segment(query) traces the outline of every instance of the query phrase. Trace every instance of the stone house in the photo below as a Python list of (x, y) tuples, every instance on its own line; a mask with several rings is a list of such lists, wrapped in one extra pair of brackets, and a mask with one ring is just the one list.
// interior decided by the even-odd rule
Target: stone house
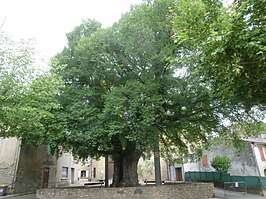
[(16, 193), (31, 192), (37, 189), (42, 188), (47, 188), (60, 186), (72, 184), (77, 181), (77, 172), (72, 155), (68, 153), (63, 153), (61, 156), (57, 157), (55, 155), (51, 155), (49, 150), (49, 146), (43, 145), (37, 147), (31, 146), (21, 146), (21, 141), (16, 138), (4, 138), (0, 137), (0, 184), (4, 184), (8, 185), (8, 193)]
[[(106, 158), (102, 157), (97, 160), (89, 157), (85, 160), (77, 162), (78, 178), (79, 182), (94, 181), (104, 180), (105, 178), (105, 159)], [(112, 162), (109, 158), (108, 162), (109, 166), (108, 165), (109, 171), (109, 179), (113, 178), (112, 177), (113, 171), (113, 160)]]
[[(48, 145), (44, 145), (36, 147), (32, 146), (21, 146), (21, 141), (16, 138), (6, 138), (0, 137), (0, 184), (4, 184), (8, 185), (8, 193), (14, 193), (31, 192), (41, 188), (49, 188), (63, 186), (67, 186), (73, 184), (81, 184), (88, 181), (96, 181), (105, 179), (105, 158), (103, 157), (97, 160), (89, 158), (87, 160), (81, 161), (74, 160), (73, 156), (69, 153), (64, 153), (58, 157), (50, 154)], [(151, 181), (155, 180), (154, 167), (154, 159), (152, 155), (149, 159), (140, 159), (138, 167), (139, 179), (141, 183), (146, 180)], [(169, 180), (168, 171), (168, 166), (165, 160), (161, 157), (161, 166), (162, 180), (165, 181)], [(108, 160), (108, 168), (109, 184), (112, 184), (114, 162), (110, 157)]]
[(212, 150), (205, 150), (202, 156), (199, 161), (194, 162), (190, 162), (183, 164), (177, 164), (171, 165), (172, 169), (172, 178), (178, 179), (178, 176), (184, 176), (184, 173), (190, 171), (206, 171), (210, 172), (216, 170), (211, 166), (211, 162), (214, 157), (218, 155), (225, 155), (229, 157), (231, 161), (231, 166), (228, 172), (232, 175), (249, 176), (266, 176), (266, 160), (265, 156), (266, 150), (266, 134), (262, 134), (257, 138), (247, 138), (243, 139), (244, 143), (244, 148), (239, 152), (231, 145), (226, 143), (214, 146)]

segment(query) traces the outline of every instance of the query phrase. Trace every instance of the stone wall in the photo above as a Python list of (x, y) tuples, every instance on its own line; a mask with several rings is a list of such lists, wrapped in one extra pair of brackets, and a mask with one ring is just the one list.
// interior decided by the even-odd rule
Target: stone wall
[(213, 183), (179, 183), (181, 184), (166, 185), (157, 187), (155, 186), (126, 187), (120, 188), (90, 188), (78, 187), (55, 189), (43, 189), (37, 190), (36, 197), (38, 199), (88, 199), (86, 198), (95, 199), (108, 199), (133, 199), (149, 199), (153, 198), (160, 199), (205, 199), (213, 197)]
[(13, 189), (13, 187), (15, 180), (16, 169), (19, 156), (20, 142), (18, 139), (14, 138), (4, 138), (0, 137), (0, 184), (3, 184), (8, 185), (8, 191), (6, 192), (10, 193)]
[[(42, 174), (43, 170), (42, 170), (44, 165), (54, 168), (55, 161), (55, 157), (52, 157), (54, 156), (48, 154), (47, 150), (47, 146), (42, 145), (42, 146), (37, 147), (26, 145), (28, 146), (22, 146), (20, 152), (20, 156), (17, 171), (15, 186), (14, 193), (17, 193), (32, 192), (42, 187)], [(54, 169), (49, 172), (54, 175), (55, 171), (55, 169)]]
[[(236, 149), (230, 143), (226, 143), (219, 145), (214, 146), (213, 149), (212, 149), (208, 151), (204, 151), (203, 154), (207, 156), (208, 166), (203, 166), (202, 161), (192, 163), (188, 163), (184, 164), (184, 170), (185, 172), (192, 171), (199, 171), (208, 172), (215, 171), (215, 169), (211, 166), (211, 162), (214, 157), (220, 155), (225, 155), (229, 157), (231, 161), (231, 166), (229, 169), (229, 173), (232, 175), (253, 176), (259, 176), (261, 175), (258, 169), (256, 158), (253, 152), (253, 148), (250, 143), (246, 142), (245, 144), (244, 142), (244, 148), (240, 152), (238, 155)], [(266, 165), (264, 160), (265, 168), (266, 170)]]

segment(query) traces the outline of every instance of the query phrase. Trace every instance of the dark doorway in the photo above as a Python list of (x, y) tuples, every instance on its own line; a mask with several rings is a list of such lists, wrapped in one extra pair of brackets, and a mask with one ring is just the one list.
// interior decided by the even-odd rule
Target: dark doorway
[(176, 173), (176, 180), (179, 181), (183, 181), (182, 170), (182, 169), (183, 168), (179, 167), (175, 169)]
[(49, 168), (44, 168), (43, 170), (42, 183), (42, 187), (43, 189), (48, 188), (49, 176)]

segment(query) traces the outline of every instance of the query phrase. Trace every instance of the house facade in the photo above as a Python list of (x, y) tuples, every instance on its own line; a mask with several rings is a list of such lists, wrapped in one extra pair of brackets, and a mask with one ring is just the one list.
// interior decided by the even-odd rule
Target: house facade
[[(77, 162), (78, 178), (79, 182), (81, 183), (89, 181), (101, 181), (105, 180), (105, 159), (106, 158), (102, 157), (96, 160), (89, 157), (86, 160)], [(108, 161), (108, 174), (109, 184), (113, 183), (112, 182), (113, 175), (114, 171), (114, 163), (113, 161), (109, 156)]]
[(232, 175), (249, 176), (260, 176), (260, 173), (258, 167), (257, 160), (258, 156), (256, 155), (254, 151), (256, 147), (249, 142), (245, 142), (243, 148), (239, 153), (232, 145), (228, 144), (223, 144), (215, 146), (212, 150), (208, 151), (204, 151), (204, 152), (201, 158), (198, 162), (185, 165), (185, 171), (205, 171), (209, 172), (211, 171), (215, 171), (215, 169), (211, 166), (211, 162), (213, 158), (219, 155), (225, 155), (230, 159), (231, 163), (231, 167), (230, 167), (228, 172)]
[(8, 193), (16, 193), (31, 192), (37, 190), (35, 189), (63, 186), (75, 183), (77, 180), (78, 175), (75, 163), (71, 154), (67, 153), (64, 153), (59, 157), (50, 154), (49, 146), (43, 145), (37, 147), (33, 146), (21, 146), (21, 142), (16, 138), (4, 138), (0, 137), (0, 184), (4, 184), (8, 185)]
[(229, 168), (229, 172), (231, 175), (242, 176), (266, 176), (266, 135), (263, 134), (257, 138), (249, 138), (243, 139), (244, 143), (244, 146), (242, 150), (238, 151), (230, 144), (225, 143), (214, 146), (211, 150), (205, 150), (202, 156), (199, 161), (193, 161), (182, 164), (175, 164), (169, 166), (171, 172), (169, 172), (169, 178), (173, 181), (177, 180), (182, 180), (184, 176), (185, 172), (194, 171), (210, 172), (216, 170), (211, 166), (211, 162), (213, 158), (219, 155), (225, 155), (230, 158), (231, 163), (231, 167)]

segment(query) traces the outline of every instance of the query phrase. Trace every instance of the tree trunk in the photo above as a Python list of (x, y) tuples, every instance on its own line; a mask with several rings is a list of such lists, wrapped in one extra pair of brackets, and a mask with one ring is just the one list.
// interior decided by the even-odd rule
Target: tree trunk
[(118, 153), (117, 153), (115, 154), (114, 154), (113, 158), (114, 164), (114, 168), (113, 181), (112, 186), (114, 187), (118, 187), (122, 179), (123, 175), (123, 168), (122, 164), (123, 162), (123, 158), (122, 154)]
[(119, 186), (121, 179), (122, 181), (123, 172), (123, 168), (122, 164), (123, 162), (122, 147), (120, 141), (118, 137), (113, 137), (112, 139), (112, 143), (114, 147), (113, 158), (112, 156), (114, 163), (114, 168), (113, 181), (112, 186), (117, 187)]
[(119, 153), (117, 150), (113, 157), (114, 163), (113, 187), (128, 187), (137, 186), (139, 185), (138, 178), (137, 168), (139, 159), (140, 159), (141, 153), (137, 152), (136, 148), (134, 143), (128, 143), (127, 147), (125, 150), (121, 150)]
[(123, 165), (122, 163), (123, 169), (123, 176), (121, 181), (120, 182), (120, 186), (127, 187), (137, 186), (139, 185), (138, 178), (137, 168), (139, 159), (140, 159), (140, 154), (132, 151), (133, 152), (125, 153), (124, 152), (123, 161)]

